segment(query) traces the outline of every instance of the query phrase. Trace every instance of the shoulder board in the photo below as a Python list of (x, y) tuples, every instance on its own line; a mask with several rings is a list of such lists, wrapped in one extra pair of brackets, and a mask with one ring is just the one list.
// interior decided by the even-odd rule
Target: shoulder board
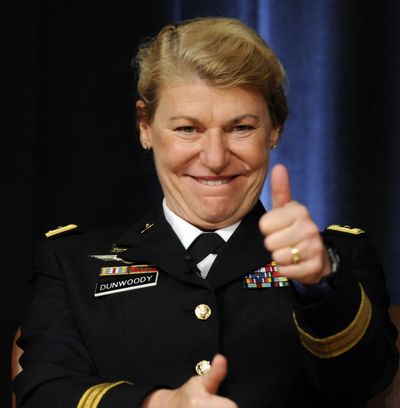
[(79, 227), (75, 224), (69, 224), (69, 225), (57, 227), (57, 228), (53, 230), (49, 230), (49, 231), (45, 233), (46, 238), (51, 238), (57, 236), (63, 235), (67, 232), (74, 230), (75, 230)]
[(365, 231), (363, 229), (350, 227), (351, 226), (345, 226), (339, 225), (333, 224), (335, 225), (331, 225), (326, 228), (327, 231), (332, 231), (341, 232), (354, 235), (360, 235), (365, 233)]

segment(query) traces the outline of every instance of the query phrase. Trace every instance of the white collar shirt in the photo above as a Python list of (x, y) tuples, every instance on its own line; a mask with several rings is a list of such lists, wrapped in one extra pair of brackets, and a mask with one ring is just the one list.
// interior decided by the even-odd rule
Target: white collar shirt
[[(175, 233), (178, 237), (185, 249), (188, 249), (189, 247), (196, 238), (204, 232), (177, 215), (171, 210), (168, 207), (164, 198), (162, 205), (165, 217), (167, 221), (171, 226)], [(211, 267), (217, 256), (217, 254), (210, 254), (197, 264), (199, 270), (202, 278), (205, 279), (207, 276)], [(226, 242), (227, 242), (241, 222), (241, 220), (229, 226), (214, 231)]]

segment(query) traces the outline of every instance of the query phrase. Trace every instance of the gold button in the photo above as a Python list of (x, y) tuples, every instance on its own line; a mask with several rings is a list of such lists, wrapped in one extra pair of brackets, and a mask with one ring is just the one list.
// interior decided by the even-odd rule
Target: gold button
[(211, 313), (211, 309), (208, 305), (204, 304), (199, 304), (195, 309), (195, 313), (196, 317), (200, 320), (206, 320), (210, 317)]
[(210, 361), (206, 360), (202, 360), (196, 364), (196, 368), (195, 368), (198, 375), (201, 376), (205, 374), (209, 371), (211, 366)]

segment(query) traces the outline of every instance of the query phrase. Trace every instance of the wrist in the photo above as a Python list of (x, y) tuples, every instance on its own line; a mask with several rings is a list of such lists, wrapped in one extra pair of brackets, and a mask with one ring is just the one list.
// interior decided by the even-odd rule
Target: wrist
[(335, 248), (330, 246), (326, 246), (326, 250), (328, 258), (330, 269), (329, 273), (325, 276), (324, 276), (320, 282), (327, 282), (332, 288), (336, 287), (339, 275), (339, 273), (341, 266), (341, 260), (339, 255)]
[(322, 278), (318, 282), (310, 284), (311, 283), (306, 284), (298, 281), (292, 280), (292, 286), (297, 299), (301, 303), (314, 303), (326, 298), (334, 291), (337, 285), (339, 277), (339, 273), (341, 266), (341, 260), (335, 248), (326, 245), (325, 255), (326, 259), (325, 264), (326, 272)]

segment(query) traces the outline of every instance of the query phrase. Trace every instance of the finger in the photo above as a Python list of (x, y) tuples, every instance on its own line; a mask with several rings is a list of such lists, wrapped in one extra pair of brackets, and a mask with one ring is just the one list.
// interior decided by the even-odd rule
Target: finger
[(270, 182), (271, 190), (272, 208), (278, 208), (283, 206), (291, 201), (291, 193), (289, 176), (287, 168), (281, 164), (277, 164), (272, 168)]
[(220, 384), (226, 376), (227, 372), (227, 361), (225, 357), (220, 354), (216, 354), (212, 361), (210, 371), (200, 378), (203, 380), (203, 384), (207, 391), (212, 394), (216, 394), (218, 390)]
[[(299, 252), (300, 258), (300, 263), (310, 259), (314, 257), (320, 257), (323, 255), (324, 247), (321, 241), (314, 239), (316, 240), (308, 240), (302, 241), (295, 245)], [(285, 246), (287, 247), (280, 248), (272, 252), (272, 258), (280, 267), (288, 265), (293, 265), (293, 258), (291, 252), (292, 246)]]
[(261, 218), (259, 223), (259, 227), (261, 231), (264, 235), (270, 234), (288, 227), (293, 224), (297, 220), (303, 218), (307, 215), (307, 211), (305, 207), (295, 201), (292, 201), (283, 207), (274, 209), (264, 214)]
[(278, 249), (292, 246), (304, 241), (310, 242), (315, 240), (322, 243), (319, 230), (315, 223), (306, 218), (297, 218), (292, 224), (275, 230), (268, 235), (265, 240), (265, 244), (268, 250), (272, 252), (278, 250)]
[(314, 257), (310, 259), (299, 263), (300, 264), (283, 266), (279, 265), (278, 267), (279, 275), (286, 277), (286, 278), (296, 280), (304, 284), (311, 285), (317, 284), (326, 275), (323, 273), (324, 269), (323, 258), (318, 258)]
[(269, 234), (265, 239), (264, 243), (266, 248), (271, 252), (278, 251), (290, 247), (303, 240), (303, 236), (302, 231), (298, 229), (297, 225), (292, 224), (292, 225)]
[(209, 403), (207, 405), (208, 408), (212, 407), (225, 408), (238, 408), (238, 405), (233, 401), (225, 397), (215, 396), (213, 396)]

